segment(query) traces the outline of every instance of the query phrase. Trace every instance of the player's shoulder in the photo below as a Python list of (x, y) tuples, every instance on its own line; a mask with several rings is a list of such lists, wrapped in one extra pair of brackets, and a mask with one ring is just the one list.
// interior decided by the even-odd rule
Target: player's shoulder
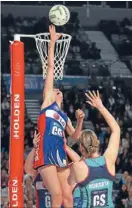
[(76, 177), (77, 183), (79, 183), (83, 181), (88, 175), (89, 173), (89, 169), (84, 160), (85, 159), (81, 159), (79, 162), (75, 162), (73, 165), (73, 171)]
[(54, 102), (51, 101), (53, 100), (44, 100), (41, 106), (41, 111), (45, 109), (50, 108)]
[(83, 158), (81, 158), (80, 161), (74, 162), (72, 166), (73, 166), (73, 169), (85, 167), (86, 165), (86, 164)]

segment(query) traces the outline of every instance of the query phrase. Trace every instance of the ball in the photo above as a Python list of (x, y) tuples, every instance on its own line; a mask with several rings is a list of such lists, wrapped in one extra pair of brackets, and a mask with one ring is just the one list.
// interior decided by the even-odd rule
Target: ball
[(61, 26), (66, 24), (69, 20), (70, 18), (70, 14), (69, 10), (66, 6), (62, 5), (56, 5), (52, 7), (49, 12), (49, 18), (51, 22), (52, 23), (57, 26)]

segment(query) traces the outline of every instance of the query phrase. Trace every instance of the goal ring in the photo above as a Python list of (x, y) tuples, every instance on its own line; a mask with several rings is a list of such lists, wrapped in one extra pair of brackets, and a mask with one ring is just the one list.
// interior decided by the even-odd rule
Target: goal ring
[[(65, 60), (67, 55), (71, 39), (72, 38), (71, 35), (66, 34), (62, 34), (62, 35), (59, 40), (57, 40), (55, 44), (54, 59), (54, 80), (62, 80), (63, 78), (63, 72)], [(43, 76), (44, 80), (46, 78), (48, 63), (48, 45), (50, 41), (50, 33), (40, 33), (35, 35), (36, 46), (40, 56), (43, 68)], [(57, 34), (59, 34), (58, 32)]]

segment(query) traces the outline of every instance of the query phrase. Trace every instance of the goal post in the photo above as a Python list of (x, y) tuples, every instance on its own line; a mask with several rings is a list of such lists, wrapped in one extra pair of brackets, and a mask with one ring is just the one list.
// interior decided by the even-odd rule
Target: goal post
[(23, 168), (24, 160), (24, 107), (25, 109), (24, 102), (24, 44), (19, 41), (15, 41), (11, 43), (10, 48), (10, 55), (11, 61), (10, 59), (11, 77), (11, 86), (10, 90), (11, 96), (11, 103), (10, 124), (10, 141), (9, 162), (9, 199), (10, 207), (24, 207), (24, 201), (23, 180), (23, 176), (24, 172)]

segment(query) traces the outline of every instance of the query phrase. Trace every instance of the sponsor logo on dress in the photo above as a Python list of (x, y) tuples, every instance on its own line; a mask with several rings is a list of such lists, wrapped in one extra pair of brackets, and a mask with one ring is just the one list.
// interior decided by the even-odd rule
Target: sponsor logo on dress
[(59, 112), (58, 114), (55, 110), (47, 110), (46, 113), (46, 117), (52, 118), (53, 119), (59, 122), (64, 129), (66, 125), (66, 123), (65, 121), (60, 114), (59, 116)]
[(59, 120), (60, 119), (60, 115), (58, 113), (54, 113), (53, 118), (54, 116), (55, 120)]

